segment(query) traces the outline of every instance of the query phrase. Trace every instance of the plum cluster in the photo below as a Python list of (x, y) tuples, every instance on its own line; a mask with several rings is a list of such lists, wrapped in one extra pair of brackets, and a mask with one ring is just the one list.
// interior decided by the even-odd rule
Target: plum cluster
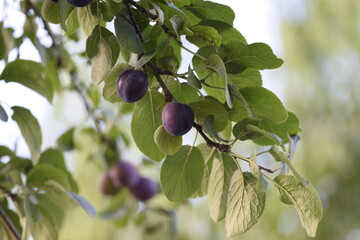
[(130, 191), (134, 197), (140, 201), (145, 201), (153, 197), (157, 193), (158, 189), (157, 184), (153, 181), (151, 179), (140, 176), (136, 168), (130, 163), (123, 161), (119, 161), (112, 166), (109, 170), (101, 176), (100, 181), (100, 190), (104, 195), (113, 196), (126, 187), (130, 189)]
[(126, 102), (131, 103), (138, 101), (146, 94), (148, 87), (148, 80), (147, 76), (144, 72), (137, 70), (131, 69), (127, 69), (120, 74), (117, 81), (117, 87), (116, 85), (118, 95), (122, 100)]

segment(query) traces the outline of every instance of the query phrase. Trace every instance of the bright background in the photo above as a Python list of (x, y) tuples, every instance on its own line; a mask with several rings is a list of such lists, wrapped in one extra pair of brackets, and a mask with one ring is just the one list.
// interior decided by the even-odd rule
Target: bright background
[[(218, 0), (218, 2), (231, 6), (236, 14), (234, 25), (246, 38), (249, 43), (262, 42), (269, 44), (277, 55), (284, 59), (284, 65), (280, 69), (262, 72), (264, 85), (278, 95), (290, 111), (295, 112), (300, 119), (302, 129), (301, 142), (294, 158), (296, 167), (318, 190), (324, 206), (324, 216), (319, 226), (316, 239), (327, 240), (360, 240), (360, 86), (360, 2), (356, 0), (289, 0), (285, 1), (275, 0), (230, 1)], [(52, 106), (41, 96), (17, 84), (0, 81), (0, 101), (11, 116), (10, 106), (19, 105), (30, 109), (39, 120), (43, 133), (43, 148), (54, 146), (56, 138), (69, 127), (81, 124), (86, 121), (86, 113), (80, 99), (76, 93), (66, 93), (56, 97)], [(266, 208), (258, 224), (246, 234), (235, 239), (256, 239), (279, 240), (283, 239), (302, 240), (307, 238), (293, 207), (279, 203), (276, 192), (269, 188)], [(78, 208), (70, 214), (60, 239), (92, 240), (107, 239), (117, 239), (122, 236), (132, 240), (141, 239), (141, 233), (131, 224), (125, 228), (114, 231), (111, 223), (98, 219), (90, 219)], [(206, 198), (194, 201), (192, 205), (180, 207), (177, 217), (178, 221), (178, 233), (176, 239), (210, 239), (225, 239), (224, 223), (212, 223), (209, 217)], [(93, 188), (100, 171), (96, 164), (85, 162), (84, 157), (76, 154), (68, 157), (69, 163), (73, 168), (81, 189), (81, 194), (87, 197), (99, 210), (107, 201)], [(0, 122), (0, 144), (13, 148), (17, 144), (18, 154), (28, 156), (28, 150), (17, 126), (14, 122)], [(3, 8), (5, 0), (0, 0), (0, 21), (5, 20), (5, 25), (15, 27), (20, 35), (24, 19), (17, 13), (17, 9), (5, 12)], [(24, 43), (20, 52), (21, 58), (39, 60), (37, 54), (29, 43)], [(128, 154), (137, 161), (142, 157), (133, 148)], [(151, 239), (170, 239), (160, 232)], [(6, 0), (14, 8), (19, 5), (17, 1)], [(39, 30), (39, 34), (47, 41), (46, 33)], [(5, 64), (0, 61), (0, 73)], [(14, 51), (12, 59), (17, 57)], [(149, 175), (157, 175), (149, 171)]]

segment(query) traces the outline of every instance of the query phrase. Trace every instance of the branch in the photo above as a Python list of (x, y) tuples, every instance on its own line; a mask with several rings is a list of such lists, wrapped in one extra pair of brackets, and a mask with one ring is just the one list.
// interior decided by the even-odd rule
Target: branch
[(207, 136), (202, 130), (202, 126), (194, 122), (193, 126), (199, 133), (204, 139), (209, 147), (211, 148), (214, 147), (220, 150), (221, 152), (228, 153), (230, 152), (230, 145), (225, 144), (221, 144), (213, 141), (207, 137)]
[(0, 184), (0, 189), (2, 192), (13, 200), (17, 197), (17, 194), (12, 193), (10, 190), (5, 187), (1, 185)]
[(158, 19), (158, 16), (153, 14), (149, 12), (144, 8), (136, 3), (135, 1), (131, 0), (123, 0), (124, 4), (129, 4), (129, 3), (139, 10), (142, 14), (155, 21)]
[(56, 38), (49, 25), (46, 20), (42, 17), (41, 13), (37, 7), (30, 1), (32, 0), (25, 0), (26, 2), (26, 6), (27, 10), (26, 12), (31, 9), (33, 10), (36, 16), (40, 18), (44, 26), (44, 28), (48, 33), (48, 34), (52, 40), (52, 47), (58, 48), (59, 46), (56, 41)]
[(154, 74), (155, 77), (158, 82), (163, 90), (165, 94), (165, 101), (167, 102), (171, 102), (173, 100), (177, 101), (175, 99), (168, 88), (162, 79), (160, 75), (161, 72), (163, 72), (163, 69), (158, 68), (155, 64), (150, 61), (147, 64), (147, 66), (149, 66)]
[(74, 71), (70, 73), (73, 84), (76, 91), (78, 93), (82, 100), (88, 113), (89, 117), (91, 117), (95, 125), (96, 130), (100, 135), (102, 143), (103, 142), (107, 144), (113, 149), (117, 152), (117, 147), (106, 135), (102, 130), (100, 121), (94, 114), (95, 111), (89, 102), (87, 98), (80, 85), (79, 79), (78, 78), (76, 72), (75, 73)]
[(136, 32), (140, 39), (143, 44), (144, 40), (144, 39), (141, 33), (140, 29), (133, 16), (129, 5), (129, 1), (125, 0), (123, 2), (126, 7), (127, 10), (129, 14), (130, 20), (132, 23), (134, 27)]
[(4, 221), (4, 222), (10, 231), (12, 235), (13, 235), (15, 239), (20, 240), (21, 240), (21, 236), (17, 230), (14, 224), (6, 213), (0, 205), (0, 216)]

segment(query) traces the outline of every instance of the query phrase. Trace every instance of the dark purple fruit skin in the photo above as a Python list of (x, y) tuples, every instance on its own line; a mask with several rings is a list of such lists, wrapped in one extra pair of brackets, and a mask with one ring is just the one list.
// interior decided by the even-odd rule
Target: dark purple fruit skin
[(188, 105), (176, 102), (172, 102), (167, 104), (164, 108), (162, 112), (162, 122), (164, 126), (164, 127), (168, 133), (174, 136), (181, 136), (185, 134), (192, 128), (194, 121), (194, 114), (192, 110)]
[(83, 7), (88, 5), (93, 1), (91, 0), (67, 0), (67, 2), (71, 5), (75, 6), (76, 7)]
[(99, 183), (100, 191), (105, 195), (112, 196), (119, 192), (120, 188), (121, 187), (115, 187), (111, 178), (109, 174), (110, 173), (106, 173), (102, 175), (100, 179), (100, 185)]
[(140, 178), (140, 177), (135, 166), (130, 163), (123, 161), (119, 161), (109, 170), (109, 174), (115, 186), (118, 187), (125, 186), (130, 188), (136, 185)]
[(141, 201), (146, 201), (153, 197), (157, 192), (158, 191), (158, 187), (156, 183), (152, 180), (147, 178), (141, 177), (137, 184), (132, 188), (131, 187), (131, 192), (135, 198)]
[(50, 0), (53, 2), (57, 3), (59, 1), (57, 0)]
[(117, 92), (120, 98), (124, 101), (130, 103), (135, 102), (139, 100), (146, 94), (148, 87), (148, 80), (147, 76), (144, 72), (132, 69), (127, 69), (121, 73), (117, 81)]

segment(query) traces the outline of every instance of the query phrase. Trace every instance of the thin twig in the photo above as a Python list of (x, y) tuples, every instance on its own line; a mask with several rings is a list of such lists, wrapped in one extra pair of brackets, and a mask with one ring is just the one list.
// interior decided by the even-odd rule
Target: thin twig
[(6, 213), (0, 205), (0, 215), (1, 217), (4, 221), (6, 225), (9, 229), (11, 233), (14, 237), (15, 239), (20, 240), (21, 240), (21, 236), (16, 228), (14, 224), (7, 214)]
[(244, 157), (232, 152), (228, 153), (235, 158), (245, 161), (256, 166), (261, 170), (265, 171), (269, 173), (274, 173), (279, 169), (274, 170), (267, 168), (253, 162), (251, 159)]
[(133, 16), (129, 5), (129, 1), (125, 0), (124, 2), (123, 0), (124, 5), (125, 5), (127, 10), (129, 14), (130, 20), (132, 23), (135, 29), (135, 30), (141, 41), (142, 42), (144, 42), (144, 39), (141, 33), (140, 29)]
[(106, 144), (117, 152), (117, 147), (107, 136), (103, 131), (101, 127), (101, 123), (99, 118), (97, 118), (94, 114), (95, 111), (89, 102), (87, 98), (80, 85), (79, 79), (78, 78), (76, 72), (71, 72), (72, 80), (74, 86), (77, 93), (78, 93), (82, 100), (85, 106), (85, 108), (88, 113), (89, 117), (93, 120), (96, 130), (100, 135), (101, 139), (102, 142), (106, 143)]

